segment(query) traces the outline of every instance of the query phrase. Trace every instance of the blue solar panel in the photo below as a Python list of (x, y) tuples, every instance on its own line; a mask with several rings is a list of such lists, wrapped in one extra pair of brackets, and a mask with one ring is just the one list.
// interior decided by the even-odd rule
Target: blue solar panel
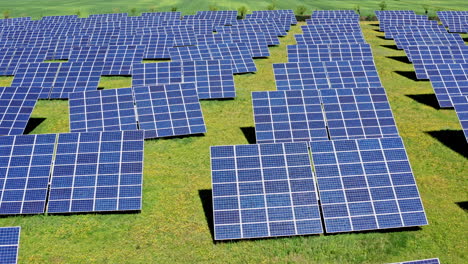
[(373, 87), (375, 88), (382, 87), (378, 73), (376, 68), (374, 62), (370, 60), (362, 61), (356, 60), (358, 61), (337, 61), (323, 62), (326, 69), (328, 80), (330, 84), (330, 88), (366, 88)]
[(454, 107), (450, 99), (450, 95), (468, 95), (468, 63), (463, 63), (461, 64), (435, 64), (430, 67), (428, 67), (427, 72), (438, 101), (441, 108)]
[(135, 110), (133, 93), (131, 88), (120, 88), (107, 90), (73, 93), (71, 93), (69, 98), (70, 114), (70, 131), (73, 132), (112, 131), (131, 130), (137, 130), (137, 123)]
[(321, 24), (337, 24), (354, 23), (358, 24), (359, 22), (359, 17), (353, 17), (345, 17), (335, 18), (333, 17), (329, 18), (325, 17), (319, 18), (313, 18), (307, 19), (305, 20), (308, 25)]
[(428, 79), (427, 71), (435, 67), (434, 64), (441, 64), (464, 63), (468, 63), (468, 46), (448, 46), (434, 45), (430, 46), (410, 46), (405, 50), (410, 56), (418, 79)]
[(317, 141), (311, 143), (312, 156), (317, 178), (322, 210), (326, 231), (330, 233), (393, 228), (427, 225), (427, 220), (421, 200), (403, 143), (401, 137), (389, 138), (328, 141)]
[(136, 103), (138, 120), (140, 129), (145, 131), (145, 138), (154, 138), (205, 133), (206, 129), (195, 85), (194, 83), (184, 83), (180, 84), (170, 84), (157, 86), (143, 87), (135, 87), (134, 91)]
[(409, 261), (394, 263), (392, 264), (440, 264), (439, 259), (437, 258), (433, 258), (431, 259), (417, 260)]
[(468, 143), (468, 95), (464, 95), (462, 96), (451, 96), (451, 100), (452, 102), (458, 117), (466, 139)]
[(345, 34), (341, 33), (335, 33), (331, 33), (313, 34), (298, 34), (294, 35), (295, 38), (298, 45), (322, 44), (329, 44), (350, 43), (366, 43), (366, 42), (361, 32), (350, 32)]
[(29, 48), (12, 48), (0, 49), (0, 75), (14, 75), (19, 64), (26, 63), (43, 62), (46, 58), (47, 53), (48, 49), (41, 47), (33, 47)]
[(361, 32), (361, 29), (359, 24), (355, 23), (344, 23), (342, 24), (312, 24), (301, 26), (302, 31), (306, 34), (320, 34), (334, 32), (332, 33), (347, 32), (345, 33), (354, 32)]
[(257, 143), (271, 143), (294, 142), (318, 140), (328, 140), (328, 136), (320, 99), (318, 91), (312, 90), (302, 90), (298, 91), (284, 91), (252, 92), (254, 118)]
[(0, 263), (7, 264), (15, 264), (17, 263), (19, 248), (20, 230), (22, 229), (19, 227), (0, 227)]
[(12, 82), (11, 86), (38, 87), (44, 87), (39, 98), (68, 98), (68, 94), (72, 92), (92, 90), (96, 90), (98, 86), (103, 66), (102, 64), (98, 65), (91, 62), (69, 62), (65, 63), (36, 63), (20, 64), (18, 67), (17, 72)]
[(416, 27), (420, 26), (421, 27), (433, 26), (437, 26), (437, 21), (433, 20), (428, 20), (427, 16), (413, 15), (412, 16), (394, 17), (386, 17), (384, 18), (379, 21), (380, 31), (387, 31), (387, 28), (392, 26), (405, 25), (412, 25)]
[(211, 158), (213, 197), (214, 229), (215, 240), (238, 239), (312, 234), (323, 233), (322, 226), (307, 143), (286, 143), (282, 144), (264, 144), (225, 146), (211, 146)]
[(39, 214), (44, 212), (49, 181), (49, 177), (52, 164), (52, 160), (54, 152), (54, 146), (56, 138), (56, 134), (44, 134), (40, 135), (0, 136), (0, 186), (1, 190), (0, 211), (0, 215), (29, 214)]
[(388, 39), (393, 39), (394, 35), (409, 34), (432, 34), (447, 33), (447, 30), (442, 26), (437, 25), (439, 24), (430, 24), (422, 26), (416, 25), (405, 25), (391, 26), (387, 26), (385, 33), (385, 38)]
[(318, 92), (320, 96), (323, 104), (323, 109), (328, 130), (329, 135), (332, 140), (339, 139), (348, 139), (371, 138), (390, 137), (399, 135), (391, 109), (384, 88), (355, 88), (353, 89), (323, 89)]
[(329, 61), (352, 60), (373, 60), (372, 51), (369, 44), (354, 43), (356, 44), (332, 44), (310, 45), (291, 45), (287, 46), (288, 52), (288, 62), (312, 62)]
[(275, 75), (276, 86), (278, 90), (291, 90), (314, 89), (326, 89), (330, 88), (327, 77), (326, 71), (322, 62), (296, 62), (292, 63), (281, 63), (273, 64), (274, 75)]
[(142, 86), (148, 86), (172, 83), (195, 82), (198, 94), (200, 99), (231, 98), (235, 97), (235, 89), (231, 60), (207, 60), (205, 61), (193, 61), (171, 62), (166, 62), (146, 64), (133, 64), (132, 83), (133, 87)]
[(256, 30), (253, 28), (259, 24), (255, 25), (250, 25), (251, 27), (250, 28), (240, 27), (217, 27), (216, 29), (218, 33), (231, 34), (239, 34), (243, 33), (250, 34), (259, 34), (265, 36), (268, 45), (270, 46), (279, 45), (280, 43), (276, 29), (271, 25), (270, 26), (265, 28), (265, 27), (261, 30)]
[(0, 136), (5, 135), (21, 135), (26, 127), (31, 114), (35, 106), (37, 100), (43, 88), (33, 87), (0, 87)]
[(132, 68), (132, 64), (137, 62), (141, 62), (143, 59), (146, 47), (142, 45), (129, 45), (127, 46), (109, 46), (106, 55), (104, 62), (104, 67), (102, 71), (102, 75), (131, 75)]
[(91, 212), (106, 211), (126, 211), (141, 210), (143, 157), (143, 131), (113, 131), (111, 132), (69, 133), (59, 134), (54, 167), (52, 175), (47, 213), (55, 213)]
[[(428, 33), (430, 34), (415, 34), (407, 35), (409, 34), (398, 35), (394, 35), (394, 39), (398, 48), (401, 49), (405, 49), (410, 46), (421, 45), (452, 45), (450, 46), (458, 45), (463, 46), (465, 45), (464, 41), (460, 35), (456, 34), (451, 34), (447, 33), (443, 34), (434, 34)], [(411, 57), (408, 58), (411, 60)]]
[(227, 44), (220, 44), (200, 46), (180, 47), (176, 47), (169, 50), (172, 61), (188, 61), (209, 60), (228, 59), (232, 61), (233, 73), (239, 73), (256, 72), (257, 70), (251, 54), (247, 45), (242, 43), (231, 43)]

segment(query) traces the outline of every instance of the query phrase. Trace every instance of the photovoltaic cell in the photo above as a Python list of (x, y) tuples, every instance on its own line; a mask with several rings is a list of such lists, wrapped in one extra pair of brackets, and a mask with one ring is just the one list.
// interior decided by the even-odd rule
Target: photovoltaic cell
[(332, 140), (339, 139), (379, 138), (382, 137), (391, 137), (399, 135), (391, 109), (384, 88), (355, 88), (353, 89), (325, 89), (318, 91), (323, 104), (323, 109), (328, 130), (329, 135)]
[(328, 136), (320, 99), (318, 91), (314, 90), (301, 90), (297, 91), (282, 91), (252, 92), (254, 118), (257, 143), (271, 143), (294, 142), (318, 140), (328, 140)]
[(137, 130), (137, 123), (132, 88), (121, 88), (114, 89), (74, 93), (70, 94), (69, 102), (70, 112), (70, 132), (112, 131)]
[(468, 63), (464, 63), (460, 64), (435, 64), (426, 70), (430, 80), (440, 106), (440, 107), (445, 108), (454, 107), (450, 99), (450, 95), (468, 95)]
[(468, 95), (463, 95), (465, 96), (451, 96), (451, 101), (452, 101), (459, 120), (467, 141), (468, 143)]
[(19, 248), (20, 230), (22, 229), (19, 227), (0, 227), (0, 263), (9, 264), (15, 264), (17, 263)]
[(23, 134), (40, 93), (42, 92), (42, 88), (34, 87), (0, 87), (0, 136), (5, 135), (19, 135)]
[(403, 143), (400, 137), (388, 138), (349, 140), (319, 141), (311, 143), (312, 156), (316, 174), (326, 232), (330, 233), (393, 228), (427, 225), (427, 220), (421, 200)]
[(47, 213), (55, 213), (93, 212), (106, 211), (126, 211), (141, 210), (143, 157), (143, 131), (113, 131), (111, 132), (69, 133), (59, 134), (54, 169), (53, 168)]
[(56, 139), (56, 134), (42, 134), (40, 135), (32, 135), (4, 136), (0, 137), (0, 186), (1, 190), (0, 205), (0, 215), (31, 214), (37, 214), (44, 213), (48, 188), (50, 172), (52, 165), (52, 160), (54, 152), (54, 147)]
[(315, 234), (323, 232), (307, 144), (307, 143), (262, 144), (227, 146), (211, 146), (211, 156), (214, 226), (214, 232), (215, 240), (237, 239)]
[(194, 83), (183, 83), (179, 84), (170, 84), (157, 86), (143, 87), (135, 87), (134, 91), (136, 102), (138, 120), (140, 130), (145, 130), (145, 138), (153, 138), (205, 133), (206, 129), (195, 85)]

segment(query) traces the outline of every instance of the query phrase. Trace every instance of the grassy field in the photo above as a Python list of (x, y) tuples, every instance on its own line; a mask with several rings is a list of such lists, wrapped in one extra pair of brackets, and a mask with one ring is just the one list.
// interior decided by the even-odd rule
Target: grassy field
[[(202, 101), (202, 107), (208, 131), (205, 136), (170, 139), (149, 140), (145, 142), (145, 159), (143, 201), (143, 211), (138, 214), (87, 214), (59, 216), (45, 215), (6, 217), (0, 219), (0, 226), (22, 226), (20, 263), (267, 263), (385, 263), (435, 257), (439, 257), (443, 263), (467, 263), (468, 228), (468, 214), (459, 203), (468, 201), (467, 179), (468, 171), (468, 148), (454, 110), (439, 110), (430, 83), (426, 81), (414, 81), (413, 66), (405, 61), (404, 52), (395, 50), (393, 41), (382, 39), (375, 23), (362, 23), (363, 31), (374, 52), (376, 64), (382, 81), (387, 91), (401, 135), (404, 139), (425, 207), (430, 224), (419, 229), (281, 238), (220, 243), (213, 243), (211, 227), (211, 188), (209, 146), (225, 144), (247, 144), (253, 137), (253, 121), (250, 92), (256, 90), (275, 90), (272, 63), (287, 62), (286, 45), (295, 44), (293, 34), (301, 32), (299, 26), (293, 27), (290, 34), (281, 40), (281, 46), (270, 48), (271, 58), (255, 60), (259, 71), (255, 74), (235, 75), (237, 94), (236, 100)], [(57, 100), (52, 101), (40, 100), (34, 110), (29, 131), (34, 134), (68, 132), (68, 102)], [(126, 87), (131, 80), (123, 78), (103, 78), (100, 86), (106, 88)], [(8, 85), (12, 78), (2, 77), (0, 81), (0, 86)]]
[[(264, 10), (271, 6), (277, 9), (291, 9), (296, 10), (298, 6), (305, 6), (307, 10), (306, 14), (310, 14), (314, 10), (341, 9), (355, 9), (359, 7), (362, 16), (373, 15), (375, 10), (380, 10), (380, 6), (381, 0), (300, 0), (290, 0), (286, 1), (272, 0), (249, 1), (243, 0), (237, 0), (231, 1), (227, 0), (219, 1), (211, 0), (207, 1), (199, 0), (162, 0), (158, 1), (140, 0), (129, 1), (123, 0), (106, 1), (84, 0), (22, 0), (18, 1), (1, 1), (0, 12), (9, 11), (10, 17), (27, 16), (31, 16), (36, 19), (43, 16), (58, 15), (80, 14), (82, 16), (86, 16), (90, 14), (109, 13), (125, 12), (138, 14), (142, 12), (169, 11), (174, 8), (186, 14), (193, 14), (200, 10), (208, 10), (211, 8), (216, 8), (220, 10), (236, 10), (243, 5), (250, 10)], [(425, 0), (421, 1), (399, 0), (386, 0), (386, 10), (393, 10), (410, 9), (422, 14), (425, 12), (424, 6), (427, 7), (430, 15), (434, 15), (437, 10), (467, 10), (466, 0)]]

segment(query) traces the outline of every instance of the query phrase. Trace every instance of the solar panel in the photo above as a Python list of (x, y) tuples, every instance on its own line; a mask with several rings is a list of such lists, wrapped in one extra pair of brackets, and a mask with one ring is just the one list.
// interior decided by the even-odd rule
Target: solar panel
[(436, 64), (432, 65), (430, 69), (428, 67), (427, 72), (430, 80), (440, 106), (443, 108), (454, 107), (450, 99), (450, 95), (468, 95), (468, 63), (464, 63), (462, 64)]
[(59, 134), (54, 167), (52, 175), (47, 213), (55, 213), (93, 212), (106, 211), (128, 211), (141, 210), (143, 157), (143, 131), (113, 131), (111, 132), (69, 133)]
[(354, 23), (359, 23), (359, 17), (348, 17), (334, 18), (330, 18), (324, 17), (322, 18), (314, 18), (306, 19), (305, 21), (308, 25), (321, 24), (335, 24)]
[(311, 62), (330, 61), (353, 60), (373, 60), (372, 51), (369, 44), (357, 43), (352, 44), (327, 44), (305, 45), (291, 45), (287, 46), (288, 58), (288, 62)]
[(393, 39), (394, 36), (400, 34), (434, 34), (447, 33), (447, 30), (442, 26), (440, 26), (436, 24), (429, 24), (431, 25), (417, 26), (412, 25), (394, 26), (388, 26), (386, 29), (385, 34), (385, 38), (388, 39)]
[(292, 90), (315, 89), (326, 89), (330, 88), (328, 80), (326, 71), (322, 62), (297, 62), (295, 63), (281, 63), (273, 64), (273, 68), (274, 72), (277, 90)]
[(368, 60), (364, 61), (356, 60), (350, 61), (336, 61), (324, 62), (324, 66), (325, 66), (329, 83), (331, 88), (367, 88), (372, 87), (377, 88), (382, 86), (377, 70), (373, 61)]
[(235, 97), (235, 89), (231, 60), (208, 60), (206, 61), (194, 61), (172, 62), (168, 62), (145, 64), (134, 64), (134, 69), (132, 75), (132, 83), (133, 87), (142, 86), (149, 86), (172, 83), (195, 82), (199, 99), (231, 98)]
[(399, 49), (405, 49), (409, 46), (422, 45), (452, 45), (450, 46), (456, 45), (465, 46), (464, 42), (461, 36), (457, 34), (451, 34), (447, 33), (445, 34), (427, 34), (395, 35), (394, 38), (396, 44)]
[(345, 232), (393, 228), (427, 225), (426, 216), (405, 149), (402, 139), (398, 137), (390, 138), (347, 140), (321, 141), (311, 142), (311, 148), (313, 161), (317, 178), (323, 216), (327, 233)]
[(69, 62), (65, 63), (36, 63), (20, 64), (18, 67), (17, 72), (12, 82), (11, 86), (36, 87), (44, 87), (39, 97), (40, 99), (49, 98), (68, 98), (68, 93), (80, 91), (96, 90), (98, 86), (102, 70), (103, 65), (95, 64), (91, 62)]
[(20, 233), (21, 227), (0, 227), (0, 262), (6, 264), (16, 264), (18, 256), (19, 249), (19, 245)]
[(316, 24), (300, 26), (305, 35), (306, 34), (320, 34), (334, 32), (332, 33), (345, 32), (361, 32), (361, 29), (359, 24), (355, 23), (347, 23), (343, 24)]
[(431, 258), (433, 259), (416, 260), (403, 262), (393, 263), (394, 264), (440, 264), (439, 259), (437, 258)]
[(468, 63), (468, 46), (448, 46), (433, 45), (429, 46), (410, 46), (404, 51), (411, 56), (413, 65), (415, 69), (416, 75), (418, 79), (428, 79), (427, 70), (433, 68), (434, 68), (434, 64), (466, 63)]
[(320, 99), (318, 91), (312, 90), (301, 90), (297, 91), (282, 91), (254, 92), (252, 93), (255, 127), (257, 143), (273, 143), (310, 141), (315, 140), (328, 140), (328, 136)]
[(468, 95), (464, 94), (466, 95), (460, 96), (451, 96), (451, 100), (452, 102), (458, 117), (466, 139), (468, 143)]
[(23, 134), (40, 93), (41, 93), (42, 88), (36, 87), (0, 87), (0, 136), (7, 135), (19, 135)]
[(215, 28), (215, 31), (219, 33), (224, 33), (245, 32), (260, 32), (265, 33), (269, 35), (278, 37), (279, 36), (286, 36), (287, 32), (284, 30), (279, 28), (277, 25), (273, 24), (242, 24), (240, 25), (236, 25), (225, 27), (227, 26), (219, 26)]
[(239, 73), (256, 72), (257, 70), (247, 45), (242, 43), (230, 43), (228, 44), (220, 44), (200, 46), (180, 47), (171, 48), (169, 51), (172, 61), (192, 61), (205, 60), (228, 59), (232, 61), (233, 73)]
[(412, 10), (378, 10), (374, 11), (377, 17), (389, 16), (400, 15), (408, 15), (417, 14)]
[[(247, 47), (251, 53), (252, 57), (267, 57), (271, 55), (268, 48), (268, 42), (267, 35), (265, 34), (254, 32), (239, 32), (237, 33), (230, 33), (231, 38), (234, 43), (244, 43)], [(214, 34), (217, 35), (222, 35), (220, 34)]]
[(384, 88), (355, 88), (353, 89), (323, 89), (318, 92), (320, 96), (323, 104), (323, 111), (324, 113), (329, 135), (332, 140), (341, 139), (349, 139), (370, 138), (391, 137), (399, 135), (391, 109)]
[(215, 240), (237, 239), (315, 234), (322, 233), (322, 226), (315, 188), (315, 184), (311, 167), (307, 143), (262, 144), (227, 146), (211, 146), (211, 156), (214, 226), (214, 232)]
[(0, 137), (0, 178), (1, 186), (0, 215), (31, 214), (39, 214), (44, 212), (49, 181), (49, 178), (54, 150), (54, 146), (56, 138), (56, 134), (43, 134), (39, 135), (4, 136)]
[(144, 12), (140, 15), (144, 17), (147, 16), (157, 16), (163, 18), (165, 19), (163, 20), (173, 20), (180, 19), (182, 15), (181, 16), (181, 12)]
[(45, 60), (47, 53), (48, 49), (41, 47), (32, 47), (30, 48), (12, 48), (0, 49), (0, 75), (14, 75), (19, 64), (23, 63), (27, 63), (42, 62)]
[(366, 42), (361, 32), (350, 32), (345, 34), (341, 33), (334, 33), (312, 34), (298, 34), (294, 35), (295, 38), (298, 45), (322, 44), (328, 44), (351, 43), (366, 43)]
[(74, 93), (70, 94), (69, 102), (70, 116), (70, 132), (112, 131), (137, 130), (137, 123), (132, 88), (121, 88), (114, 89)]
[(157, 86), (143, 87), (135, 87), (134, 90), (139, 126), (140, 130), (145, 130), (145, 138), (151, 138), (177, 136), (184, 135), (205, 133), (206, 129), (195, 85), (194, 83), (183, 83), (181, 84), (169, 84)]
[(411, 16), (393, 17), (386, 17), (380, 20), (379, 19), (379, 23), (380, 31), (386, 31), (389, 26), (407, 25), (422, 26), (434, 26), (438, 24), (437, 21), (433, 20), (428, 20), (428, 16), (412, 15)]
[(104, 67), (102, 71), (102, 75), (131, 75), (132, 68), (132, 64), (136, 62), (141, 62), (143, 59), (146, 47), (142, 45), (130, 45), (128, 46), (109, 46), (106, 55), (104, 62)]

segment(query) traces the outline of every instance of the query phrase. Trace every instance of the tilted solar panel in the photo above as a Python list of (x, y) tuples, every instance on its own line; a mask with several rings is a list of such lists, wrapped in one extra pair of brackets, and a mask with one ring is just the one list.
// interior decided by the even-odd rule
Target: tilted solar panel
[(24, 63), (29, 63), (42, 62), (46, 59), (48, 48), (40, 47), (32, 47), (28, 48), (12, 48), (0, 49), (0, 75), (14, 75), (19, 64)]
[(311, 142), (312, 155), (318, 186), (326, 232), (330, 233), (393, 228), (427, 225), (427, 220), (421, 200), (403, 143), (400, 137), (388, 138), (349, 140), (321, 141)]
[(288, 62), (309, 62), (332, 61), (355, 60), (373, 60), (372, 51), (369, 44), (359, 43), (352, 44), (327, 44), (305, 45), (291, 45), (287, 46), (288, 58)]
[(20, 233), (21, 227), (0, 227), (0, 263), (9, 264), (16, 264), (17, 262), (19, 249), (19, 245)]
[(273, 143), (310, 141), (315, 140), (328, 140), (328, 136), (320, 99), (318, 91), (312, 90), (301, 90), (297, 91), (282, 91), (252, 92), (253, 110), (257, 143)]
[[(401, 49), (405, 49), (409, 46), (420, 45), (459, 45), (464, 46), (465, 44), (463, 38), (458, 34), (452, 34), (448, 33), (444, 34), (432, 34), (430, 33), (428, 34), (394, 35), (394, 39), (398, 48)], [(411, 58), (409, 57), (409, 58), (411, 62)]]
[(141, 210), (143, 159), (143, 131), (113, 131), (111, 132), (67, 133), (59, 134), (54, 167), (52, 175), (47, 213), (97, 212), (102, 211), (128, 211)]
[(38, 98), (42, 90), (40, 87), (0, 87), (0, 136), (7, 135), (19, 135), (23, 134)]
[(0, 171), (1, 187), (0, 208), (0, 215), (29, 214), (37, 214), (44, 213), (45, 207), (53, 155), (56, 138), (56, 134), (42, 134), (40, 135), (32, 135), (4, 136), (0, 137)]
[(378, 74), (377, 70), (373, 61), (367, 60), (355, 60), (350, 60), (346, 61), (337, 61), (323, 62), (327, 73), (327, 77), (331, 88), (367, 88), (372, 87), (377, 88), (382, 87)]
[(440, 26), (436, 24), (432, 25), (417, 26), (419, 25), (412, 25), (388, 26), (385, 32), (385, 38), (388, 39), (393, 39), (394, 35), (409, 34), (432, 34), (447, 33), (447, 30), (442, 26)]
[(460, 64), (435, 64), (429, 69), (428, 67), (427, 72), (428, 76), (435, 93), (440, 106), (441, 108), (454, 107), (450, 99), (450, 95), (468, 95), (468, 63), (462, 63)]
[(298, 34), (294, 35), (295, 38), (298, 45), (322, 44), (328, 44), (351, 43), (366, 43), (366, 42), (361, 32), (351, 32), (346, 34), (340, 33), (334, 33), (312, 34)]
[(104, 62), (104, 66), (102, 71), (102, 75), (131, 75), (132, 68), (132, 64), (136, 62), (142, 62), (146, 48), (146, 47), (142, 45), (130, 45), (128, 46), (109, 46), (106, 55)]
[(138, 120), (140, 130), (145, 130), (145, 138), (152, 138), (176, 136), (205, 133), (206, 129), (204, 120), (195, 85), (194, 83), (183, 83), (181, 84), (169, 84), (157, 86), (143, 87), (135, 87), (134, 90)]
[(343, 32), (361, 32), (361, 29), (358, 23), (347, 23), (345, 24), (316, 24), (300, 26), (305, 35), (306, 34), (320, 34), (332, 32), (334, 33)]
[(326, 71), (323, 62), (296, 62), (294, 63), (281, 63), (273, 64), (273, 68), (274, 72), (277, 90), (292, 90), (315, 89), (326, 89), (330, 88), (330, 84), (329, 84)]
[(460, 96), (451, 96), (451, 100), (452, 102), (460, 122), (463, 131), (465, 135), (465, 137), (468, 143), (468, 95), (464, 94), (466, 95)]
[(137, 130), (137, 122), (135, 110), (133, 93), (132, 88), (121, 88), (114, 89), (74, 93), (71, 93), (69, 97), (70, 127), (70, 132), (114, 131), (133, 130)]
[(295, 235), (316, 234), (323, 232), (313, 174), (311, 168), (307, 143), (262, 144), (227, 146), (211, 146), (211, 167), (212, 175), (214, 235), (216, 240), (287, 236)]

